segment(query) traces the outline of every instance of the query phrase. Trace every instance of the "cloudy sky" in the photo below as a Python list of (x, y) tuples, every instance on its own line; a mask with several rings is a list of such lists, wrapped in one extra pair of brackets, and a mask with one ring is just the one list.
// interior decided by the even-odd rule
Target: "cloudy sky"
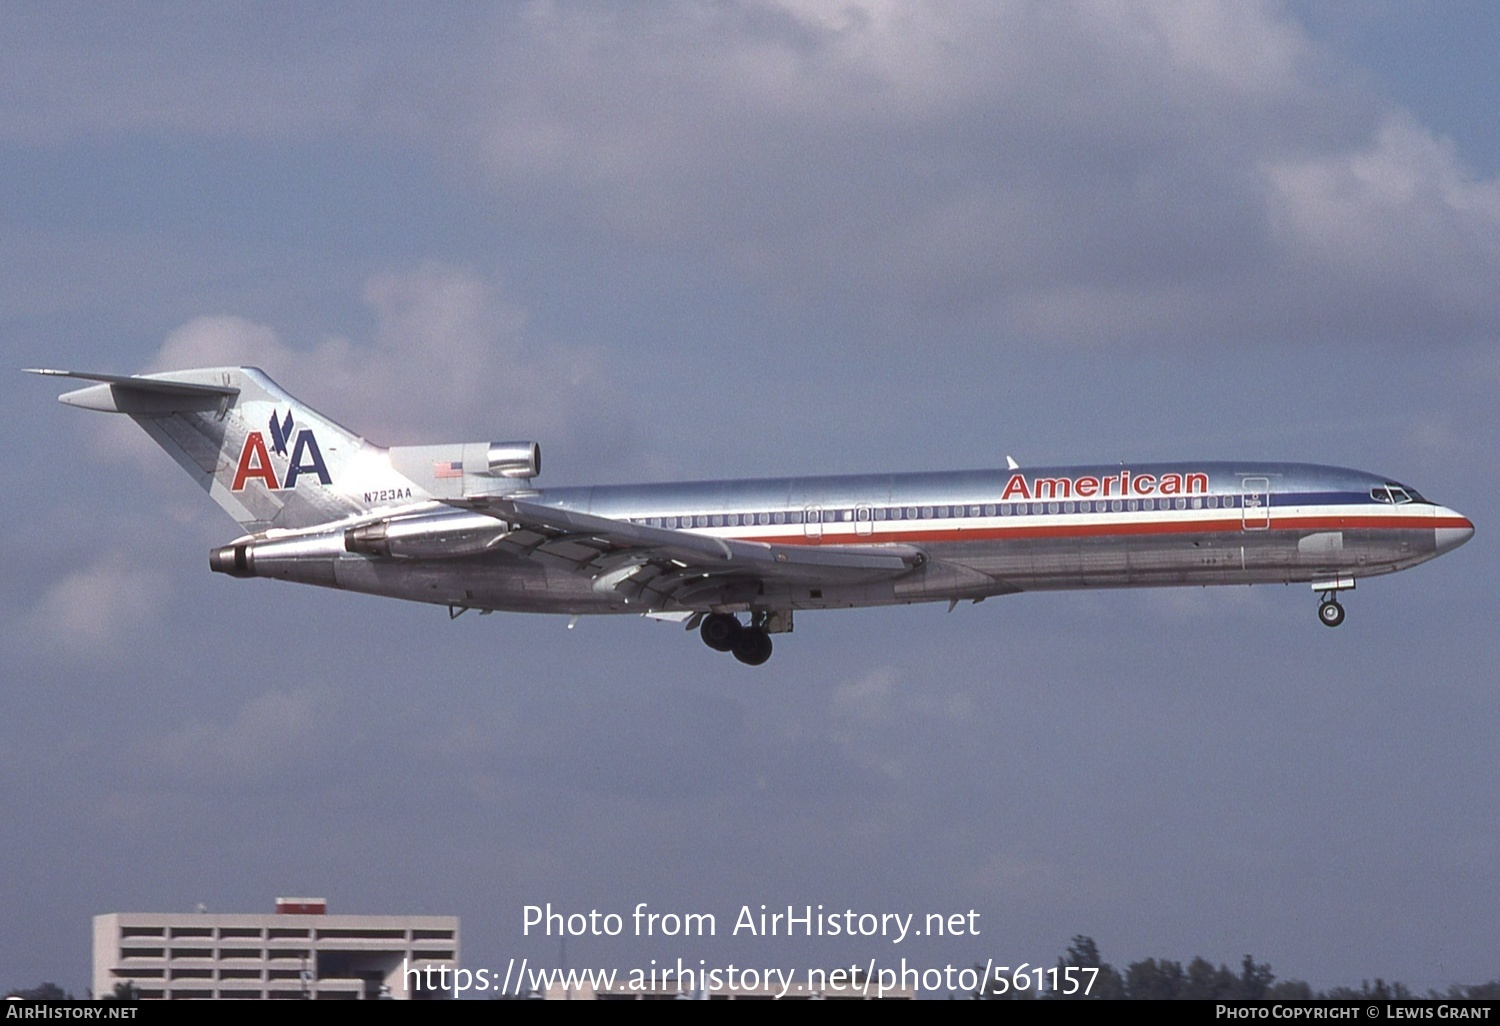
[[(744, 3), (364, 5), (354, 21), (342, 7), (0, 3), (0, 345), (4, 486), (0, 491), (0, 784), (0, 986), (88, 986), (90, 916), (109, 911), (266, 911), (277, 894), (325, 894), (336, 912), (460, 914), (468, 967), (559, 957), (557, 941), (521, 936), (522, 906), (714, 912), (722, 925), (713, 942), (576, 938), (569, 964), (630, 967), (677, 956), (804, 967), (907, 956), (911, 964), (1053, 962), (1074, 933), (1093, 934), (1107, 959), (1255, 957), (1319, 987), (1392, 977), (1419, 989), (1494, 979), (1500, 845), (1492, 472), (1500, 419), (1499, 12), (1486, 3)], [(942, 606), (806, 615), (759, 671), (713, 653), (675, 627), (631, 618), (448, 617), (436, 608), (209, 574), (205, 554), (239, 531), (132, 425), (58, 406), (55, 385), (13, 372), (37, 364), (124, 373), (222, 362), (258, 364), (297, 396), (382, 444), (535, 437), (546, 449), (545, 484), (966, 467), (1118, 460), (1272, 458), (1356, 466), (1406, 481), (1477, 520), (1476, 540), (1432, 565), (1361, 585), (1338, 632), (1320, 627), (1306, 587), (1020, 595), (946, 613)], [(979, 914), (980, 937), (889, 942), (723, 937), (742, 904)]]

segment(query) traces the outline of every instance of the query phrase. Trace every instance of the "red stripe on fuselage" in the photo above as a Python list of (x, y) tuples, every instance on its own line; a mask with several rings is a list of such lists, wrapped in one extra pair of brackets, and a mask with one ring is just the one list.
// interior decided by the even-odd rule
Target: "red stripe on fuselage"
[(836, 534), (825, 524), (821, 537), (808, 537), (804, 531), (777, 536), (731, 536), (744, 541), (786, 545), (833, 545), (930, 542), (1002, 541), (1047, 538), (1159, 535), (1191, 535), (1238, 533), (1258, 535), (1274, 532), (1320, 530), (1413, 530), (1430, 531), (1440, 528), (1472, 529), (1472, 523), (1465, 517), (1331, 516), (1273, 516), (1268, 527), (1245, 527), (1241, 518), (1191, 520), (964, 528), (906, 529), (858, 535), (844, 531), (845, 522), (839, 522)]

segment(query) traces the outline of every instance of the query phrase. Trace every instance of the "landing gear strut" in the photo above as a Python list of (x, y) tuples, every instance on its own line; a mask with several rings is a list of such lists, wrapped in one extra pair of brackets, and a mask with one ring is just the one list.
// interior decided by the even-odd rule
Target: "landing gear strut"
[(1323, 598), (1318, 610), (1319, 619), (1325, 626), (1336, 627), (1342, 624), (1345, 618), (1345, 611), (1341, 604), (1337, 602), (1334, 591), (1324, 592)]
[(754, 666), (764, 664), (771, 656), (773, 645), (768, 632), (761, 626), (746, 627), (733, 614), (717, 613), (706, 616), (700, 627), (700, 635), (705, 644), (716, 651), (732, 652), (735, 658), (745, 664)]

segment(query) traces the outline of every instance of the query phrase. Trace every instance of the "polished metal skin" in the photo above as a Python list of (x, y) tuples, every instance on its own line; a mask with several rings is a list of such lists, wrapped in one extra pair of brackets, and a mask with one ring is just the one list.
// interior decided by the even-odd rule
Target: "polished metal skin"
[(533, 441), (384, 448), (372, 445), (297, 402), (254, 368), (215, 368), (133, 377), (37, 371), (99, 382), (60, 397), (66, 404), (132, 416), (245, 528), (247, 535), (211, 553), (210, 568), (236, 577), (270, 577), (445, 605), (453, 616), (470, 609), (586, 614), (637, 612), (699, 626), (705, 643), (753, 665), (770, 657), (772, 634), (790, 631), (794, 611), (920, 602), (973, 600), (1028, 590), (1306, 582), (1323, 594), (1319, 619), (1336, 627), (1345, 615), (1335, 596), (1361, 579), (1409, 568), (1461, 545), (1474, 533), (1469, 519), (1386, 477), (1334, 467), (1267, 462), (1136, 464), (535, 489), (541, 453)]

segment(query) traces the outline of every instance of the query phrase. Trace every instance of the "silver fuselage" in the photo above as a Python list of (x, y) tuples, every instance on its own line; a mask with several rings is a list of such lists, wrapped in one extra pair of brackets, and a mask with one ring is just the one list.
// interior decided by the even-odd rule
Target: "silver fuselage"
[[(754, 594), (719, 595), (716, 601), (675, 607), (723, 611), (836, 608), (971, 599), (1029, 590), (1302, 582), (1328, 588), (1349, 588), (1355, 579), (1390, 573), (1425, 562), (1469, 539), (1474, 527), (1468, 519), (1386, 478), (1352, 470), (1302, 464), (1244, 462), (1123, 465), (718, 481), (547, 489), (522, 493), (533, 503), (652, 527), (782, 546), (888, 546), (922, 553), (918, 566), (898, 578), (849, 583), (759, 583)], [(453, 559), (373, 558), (321, 546), (311, 530), (306, 560), (285, 561), (273, 576), (382, 595), (470, 608), (581, 614), (643, 611), (565, 565), (501, 553)], [(442, 510), (457, 523), (474, 513)]]

